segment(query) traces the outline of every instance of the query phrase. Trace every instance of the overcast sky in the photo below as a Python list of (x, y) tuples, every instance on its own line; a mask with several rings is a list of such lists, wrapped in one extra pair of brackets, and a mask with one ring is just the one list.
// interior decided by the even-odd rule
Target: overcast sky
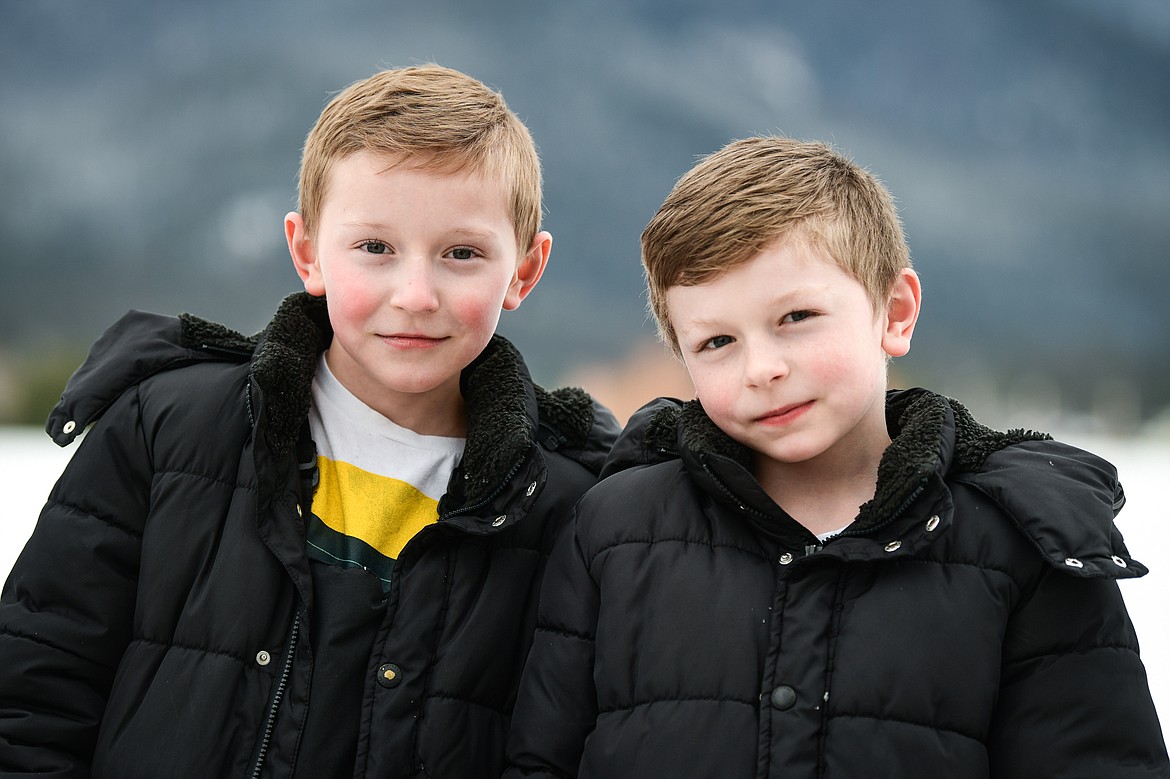
[(645, 322), (637, 236), (674, 181), (696, 158), (735, 137), (772, 132), (830, 141), (877, 174), (895, 192), (926, 293), (923, 321), (909, 367), (933, 386), (994, 375), (999, 384), (1046, 380), (1074, 395), (1100, 394), (1127, 382), (1154, 409), (1170, 401), (1170, 316), (1163, 302), (1170, 280), (1170, 5), (1162, 0), (950, 0), (946, 2), (827, 0), (818, 3), (653, 1), (380, 3), (361, 0), (170, 3), (21, 0), (0, 6), (0, 261), (19, 294), (0, 313), (0, 352), (92, 338), (128, 307), (203, 314), (249, 332), (262, 326), (282, 295), (298, 287), (281, 239), (280, 218), (293, 205), (297, 159), (303, 137), (332, 92), (381, 68), (433, 61), (461, 69), (498, 88), (532, 129), (546, 166), (546, 225), (555, 236), (552, 266), (536, 294), (502, 326), (529, 354), (537, 375), (550, 380), (572, 362), (618, 356), (653, 332)]

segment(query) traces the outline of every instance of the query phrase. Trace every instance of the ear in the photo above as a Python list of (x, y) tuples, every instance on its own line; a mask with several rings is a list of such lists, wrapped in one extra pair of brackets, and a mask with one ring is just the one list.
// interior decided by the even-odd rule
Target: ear
[(519, 262), (511, 283), (506, 293), (502, 306), (503, 310), (515, 310), (533, 289), (544, 272), (551, 251), (552, 235), (546, 231), (541, 231), (534, 236), (531, 246)]
[(306, 291), (317, 298), (325, 295), (325, 288), (314, 245), (307, 232), (303, 219), (298, 212), (290, 212), (284, 218), (284, 228), (286, 239), (292, 260), (298, 274), (302, 280)]
[(882, 348), (890, 357), (901, 357), (909, 352), (911, 339), (920, 309), (921, 301), (921, 285), (918, 276), (912, 269), (907, 268), (900, 271), (889, 296), (885, 311), (885, 326), (882, 339)]

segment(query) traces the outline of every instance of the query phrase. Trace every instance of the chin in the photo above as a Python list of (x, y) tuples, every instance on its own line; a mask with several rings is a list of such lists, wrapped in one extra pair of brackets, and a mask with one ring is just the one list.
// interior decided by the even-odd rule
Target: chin
[(403, 395), (423, 395), (438, 389), (446, 382), (429, 380), (422, 380), (415, 382), (404, 382), (400, 381), (387, 385), (389, 389), (396, 393)]
[(793, 443), (788, 445), (767, 447), (756, 450), (777, 463), (791, 465), (802, 463), (815, 459), (826, 451), (825, 447), (812, 443), (807, 444)]

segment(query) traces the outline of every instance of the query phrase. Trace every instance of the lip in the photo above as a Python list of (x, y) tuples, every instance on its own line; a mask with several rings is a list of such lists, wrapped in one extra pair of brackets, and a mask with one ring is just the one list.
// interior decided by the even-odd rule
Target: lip
[(772, 426), (782, 426), (793, 423), (813, 407), (814, 401), (810, 400), (777, 408), (756, 418), (756, 423)]
[(391, 333), (378, 336), (387, 344), (398, 349), (409, 350), (434, 348), (447, 339), (443, 337), (436, 337), (418, 333)]

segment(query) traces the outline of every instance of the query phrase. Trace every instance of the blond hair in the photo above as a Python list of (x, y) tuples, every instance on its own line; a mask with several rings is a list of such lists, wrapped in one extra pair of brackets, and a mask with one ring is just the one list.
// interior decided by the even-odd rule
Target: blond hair
[(817, 243), (848, 273), (863, 285), (876, 310), (883, 305), (901, 269), (910, 267), (909, 251), (891, 195), (874, 176), (822, 143), (766, 136), (738, 140), (707, 156), (681, 177), (642, 234), (642, 259), (649, 291), (650, 307), (664, 342), (677, 353), (679, 348), (664, 297), (669, 287), (700, 285), (749, 260), (779, 240), (798, 234)]
[(328, 103), (308, 135), (303, 150), (298, 186), (299, 210), (309, 237), (315, 237), (333, 164), (351, 154), (364, 150), (396, 158), (397, 163), (446, 172), (469, 172), (497, 179), (508, 189), (517, 244), (525, 250), (541, 226), (541, 174), (539, 156), (527, 127), (506, 105), (502, 96), (476, 79), (452, 69), (429, 65), (386, 70), (348, 86)]

